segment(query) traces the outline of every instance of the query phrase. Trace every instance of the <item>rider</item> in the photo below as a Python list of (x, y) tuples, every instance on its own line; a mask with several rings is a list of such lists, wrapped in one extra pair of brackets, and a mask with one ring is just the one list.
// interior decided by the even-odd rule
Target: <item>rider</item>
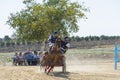
[(59, 36), (57, 31), (56, 31), (52, 34), (54, 35), (50, 35), (48, 41), (49, 50), (50, 54), (52, 51), (51, 47), (55, 44), (56, 40), (58, 37)]
[(61, 40), (61, 44), (60, 53), (65, 54), (63, 53), (67, 53), (65, 52), (69, 49), (67, 48), (71, 48), (70, 47), (69, 37), (66, 36), (62, 42)]

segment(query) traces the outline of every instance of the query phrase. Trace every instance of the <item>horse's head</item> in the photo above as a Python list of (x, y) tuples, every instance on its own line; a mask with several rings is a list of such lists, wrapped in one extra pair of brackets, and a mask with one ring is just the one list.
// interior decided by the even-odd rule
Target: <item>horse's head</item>
[(61, 43), (62, 39), (59, 37), (57, 37), (55, 44), (59, 49), (61, 47)]
[(52, 46), (53, 51), (59, 51), (59, 50), (61, 46), (61, 38), (59, 36), (56, 40), (55, 44)]
[(52, 47), (52, 49), (54, 52), (58, 52), (59, 50), (59, 46), (56, 44), (55, 43)]

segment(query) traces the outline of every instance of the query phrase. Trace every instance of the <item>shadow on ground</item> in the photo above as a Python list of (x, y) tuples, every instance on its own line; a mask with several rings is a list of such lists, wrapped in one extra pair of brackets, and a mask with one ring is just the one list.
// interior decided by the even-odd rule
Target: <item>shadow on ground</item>
[(55, 77), (66, 78), (64, 79), (69, 79), (69, 76), (70, 72), (64, 72), (66, 73), (60, 72), (53, 72), (53, 74)]
[(77, 73), (65, 72), (66, 73), (60, 72), (53, 72), (54, 77), (63, 78), (66, 80), (71, 80), (70, 75), (71, 74), (77, 74)]

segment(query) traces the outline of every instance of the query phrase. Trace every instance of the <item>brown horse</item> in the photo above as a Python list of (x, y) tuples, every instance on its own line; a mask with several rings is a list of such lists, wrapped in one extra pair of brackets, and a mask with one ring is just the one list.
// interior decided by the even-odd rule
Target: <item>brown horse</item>
[(62, 38), (57, 38), (56, 42), (55, 43), (51, 48), (52, 49), (52, 53), (46, 52), (43, 58), (43, 60), (42, 60), (45, 67), (45, 72), (48, 74), (52, 71), (57, 62), (60, 62), (60, 60), (59, 60), (61, 57), (59, 53), (60, 53), (61, 39)]

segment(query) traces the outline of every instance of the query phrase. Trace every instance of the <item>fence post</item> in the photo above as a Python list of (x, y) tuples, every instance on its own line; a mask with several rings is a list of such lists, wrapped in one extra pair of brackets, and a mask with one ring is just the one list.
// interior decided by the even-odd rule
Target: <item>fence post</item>
[(118, 45), (119, 44), (115, 43), (114, 54), (114, 69), (117, 70), (117, 66), (118, 58)]

